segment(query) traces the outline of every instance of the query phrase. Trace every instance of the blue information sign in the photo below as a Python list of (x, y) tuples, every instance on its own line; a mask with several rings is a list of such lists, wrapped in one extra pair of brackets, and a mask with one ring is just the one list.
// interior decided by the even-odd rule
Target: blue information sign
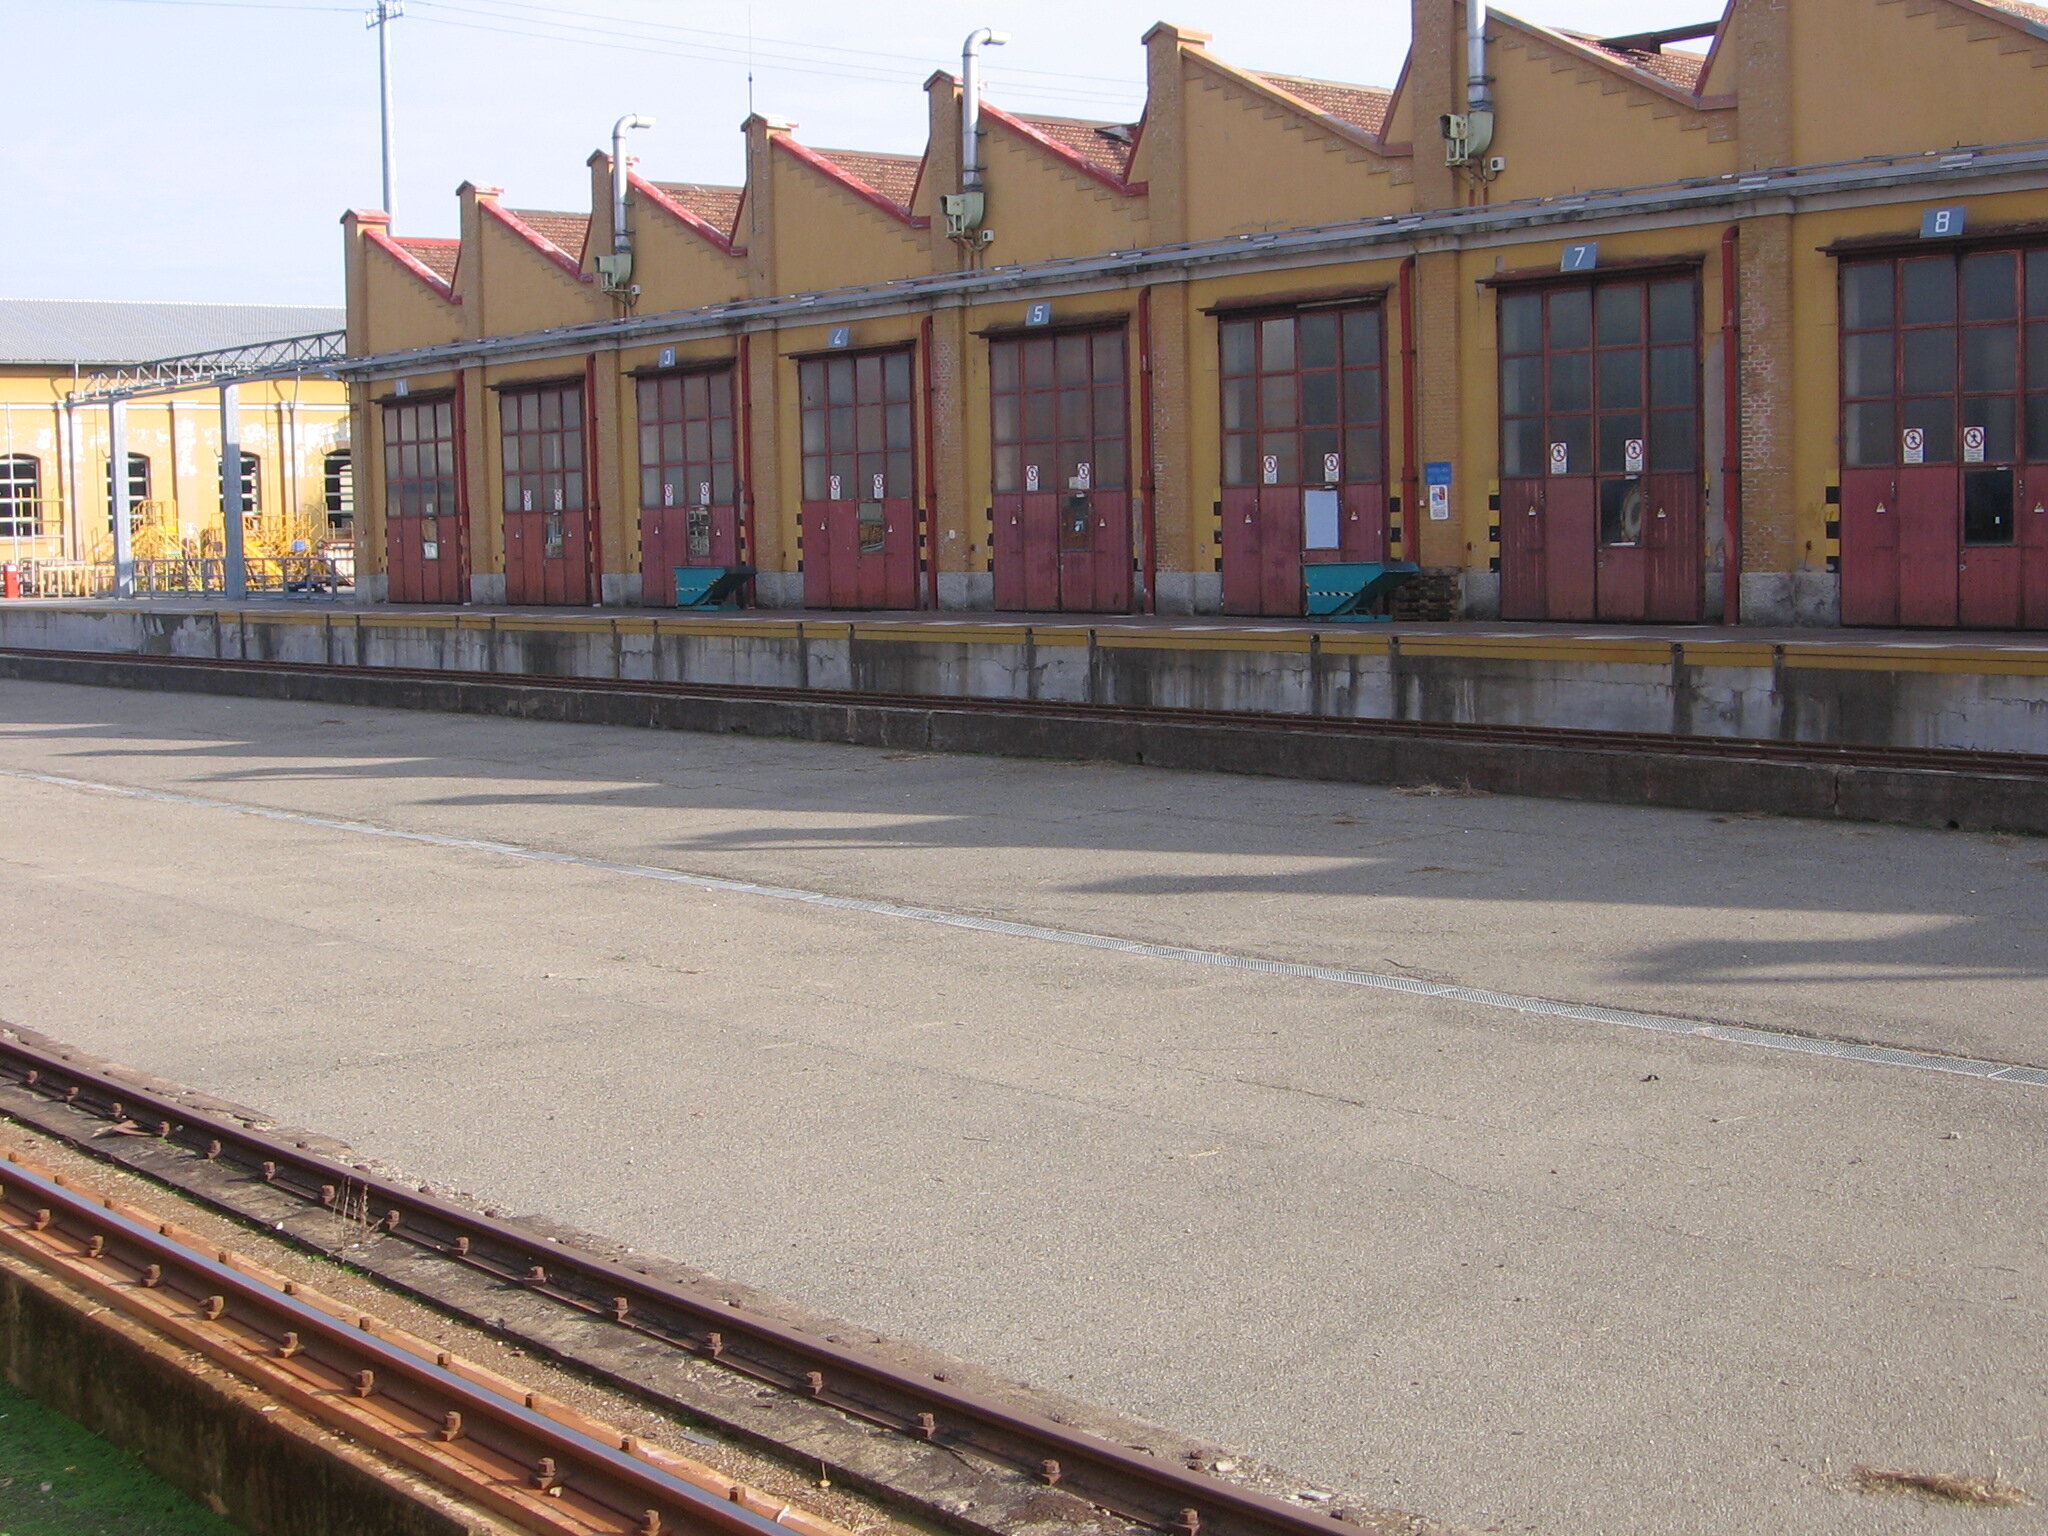
[(1597, 267), (1599, 246), (1597, 242), (1566, 245), (1559, 267), (1563, 272), (1592, 270)]
[(1920, 232), (1921, 238), (1932, 238), (1958, 236), (1964, 232), (1966, 221), (1966, 208), (1960, 205), (1927, 209), (1923, 211)]

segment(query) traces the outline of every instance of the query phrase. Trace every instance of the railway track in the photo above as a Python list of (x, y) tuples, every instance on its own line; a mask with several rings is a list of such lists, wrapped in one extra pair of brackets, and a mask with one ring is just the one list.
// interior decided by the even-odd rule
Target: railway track
[(1342, 738), (1449, 742), (1477, 746), (1566, 748), (1594, 752), (2048, 779), (2048, 754), (1936, 748), (1915, 748), (1544, 726), (1471, 724), (1278, 713), (770, 686), (552, 676), (532, 674), (30, 649), (0, 647), (0, 655), (188, 671), (209, 670), (288, 677), (363, 677), (425, 683), (487, 684), (599, 695), (875, 710), (949, 712), (1002, 717), (1204, 727)]
[(195, 1350), (276, 1400), (336, 1429), (526, 1530), (557, 1536), (849, 1536), (844, 1530), (555, 1404), (475, 1365), (128, 1206), (26, 1163), (11, 1151), (0, 1168), (0, 1251), (24, 1260), (186, 1349)]
[[(995, 1464), (1010, 1476), (1172, 1536), (1323, 1536), (1333, 1528), (1329, 1512), (1241, 1486), (1211, 1471), (1148, 1455), (965, 1390), (941, 1373), (918, 1373), (560, 1243), (404, 1184), (120, 1078), (59, 1052), (0, 1035), (0, 1082), (136, 1135), (147, 1136), (314, 1209), (340, 1212), (428, 1254), (593, 1318), (636, 1340), (650, 1341), (916, 1441)], [(89, 1244), (92, 1221), (117, 1263), (137, 1272), (153, 1263), (172, 1269), (133, 1222), (114, 1230), (96, 1213), (41, 1189), (24, 1196), (24, 1181), (10, 1168), (0, 1170), (8, 1192), (0, 1210), (0, 1233), (22, 1209), (69, 1210), (65, 1229)], [(629, 1482), (628, 1512), (647, 1530), (703, 1532), (707, 1536), (766, 1536), (772, 1521), (707, 1526), (693, 1503), (637, 1500), (644, 1484)], [(430, 1431), (452, 1411), (468, 1426), (474, 1409), (453, 1400), (460, 1386), (443, 1373), (406, 1391)], [(284, 1333), (316, 1327), (271, 1296), (231, 1303), (273, 1347)], [(614, 1449), (578, 1448), (585, 1479), (618, 1506), (617, 1481), (631, 1472)], [(227, 1297), (234, 1280), (216, 1264), (186, 1264), (176, 1291), (189, 1297)], [(547, 1452), (530, 1438), (539, 1426), (516, 1416), (492, 1432), (531, 1468)], [(347, 1356), (329, 1349), (342, 1383), (392, 1368), (388, 1354)], [(375, 1340), (348, 1338), (357, 1351), (370, 1350)]]

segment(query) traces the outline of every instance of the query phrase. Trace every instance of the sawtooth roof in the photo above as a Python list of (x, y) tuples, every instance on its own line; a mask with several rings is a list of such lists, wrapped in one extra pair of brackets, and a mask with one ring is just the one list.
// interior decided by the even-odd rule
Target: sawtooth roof
[(1257, 79), (1308, 104), (1317, 110), (1375, 136), (1381, 135), (1391, 104), (1392, 92), (1386, 89), (1310, 78), (1258, 72)]
[(734, 237), (744, 194), (743, 187), (704, 184), (657, 182), (655, 186), (672, 200), (730, 239)]
[(1614, 47), (1593, 36), (1570, 32), (1558, 33), (1614, 61), (1688, 94), (1698, 94), (1707, 61), (1704, 54), (1672, 49), (1630, 49)]
[(393, 243), (448, 283), (453, 284), (460, 251), (460, 241), (452, 238), (393, 237)]
[(588, 214), (538, 210), (507, 209), (508, 212), (572, 258), (580, 261), (587, 238), (590, 221)]
[(814, 153), (907, 211), (914, 196), (922, 164), (921, 157), (865, 151), (829, 149), (813, 149)]
[(93, 300), (0, 299), (0, 364), (117, 364), (134, 363), (343, 329), (346, 311), (339, 307)]
[[(1018, 119), (1096, 168), (1120, 181), (1126, 181), (1133, 154), (1137, 125), (1068, 118), (1017, 114)], [(1104, 133), (1105, 129), (1118, 130), (1114, 133)]]

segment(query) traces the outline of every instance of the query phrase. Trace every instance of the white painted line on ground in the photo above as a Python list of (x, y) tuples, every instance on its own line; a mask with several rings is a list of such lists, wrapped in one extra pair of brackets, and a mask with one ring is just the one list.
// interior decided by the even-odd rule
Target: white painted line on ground
[(153, 790), (25, 770), (0, 768), (0, 776), (119, 797), (231, 812), (284, 823), (603, 872), (709, 890), (1191, 964), (1376, 989), (1515, 1012), (1703, 1038), (1729, 1043), (1999, 1081), (2048, 1087), (2048, 1069), (1987, 1060), (1812, 1037), (1764, 1026), (1724, 1024), (1678, 1016), (1551, 1000), (1336, 967), (1271, 960), (1219, 951), (1153, 943), (879, 900), (859, 898), (559, 852), (523, 845), (416, 831), (170, 791)]

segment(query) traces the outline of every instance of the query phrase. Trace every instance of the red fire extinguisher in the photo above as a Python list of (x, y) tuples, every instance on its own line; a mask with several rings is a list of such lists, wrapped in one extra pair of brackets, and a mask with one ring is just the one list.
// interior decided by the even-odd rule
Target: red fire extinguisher
[(8, 599), (16, 599), (21, 597), (21, 575), (19, 563), (8, 561), (0, 571), (0, 575), (4, 575), (4, 597)]

